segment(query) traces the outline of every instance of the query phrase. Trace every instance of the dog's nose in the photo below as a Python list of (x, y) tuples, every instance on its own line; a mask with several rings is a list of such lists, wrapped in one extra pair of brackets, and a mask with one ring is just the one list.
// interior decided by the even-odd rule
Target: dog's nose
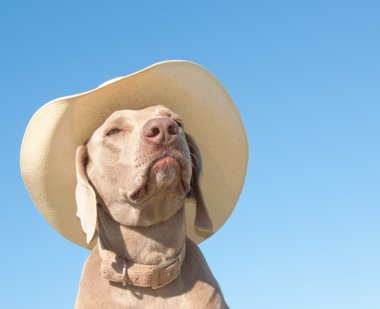
[(166, 118), (158, 118), (147, 121), (143, 128), (143, 134), (146, 140), (153, 143), (158, 144), (170, 144), (175, 140), (177, 136), (179, 131), (179, 127), (177, 123), (170, 119)]

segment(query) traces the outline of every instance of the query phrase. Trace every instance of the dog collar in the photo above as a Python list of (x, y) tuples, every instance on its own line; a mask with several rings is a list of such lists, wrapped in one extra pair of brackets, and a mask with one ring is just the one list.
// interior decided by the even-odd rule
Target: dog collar
[(128, 284), (141, 287), (150, 287), (153, 289), (158, 289), (168, 284), (174, 280), (179, 276), (182, 264), (185, 257), (185, 243), (177, 257), (168, 260), (158, 265), (150, 265), (133, 263), (123, 258), (118, 256), (113, 252), (104, 248), (104, 245), (99, 236), (98, 241), (98, 249), (102, 260), (101, 265), (101, 269), (102, 277), (113, 282), (121, 282), (124, 287)]

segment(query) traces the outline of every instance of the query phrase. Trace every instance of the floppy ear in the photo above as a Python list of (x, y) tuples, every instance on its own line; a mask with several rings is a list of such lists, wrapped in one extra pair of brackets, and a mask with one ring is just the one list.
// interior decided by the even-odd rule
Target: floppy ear
[(76, 172), (77, 180), (76, 193), (77, 211), (76, 215), (80, 218), (82, 229), (86, 233), (86, 237), (87, 243), (90, 243), (95, 234), (97, 219), (97, 206), (96, 195), (93, 189), (88, 180), (86, 171), (86, 167), (88, 160), (87, 146), (82, 145), (77, 148), (76, 153)]
[(199, 235), (203, 237), (210, 237), (213, 233), (213, 225), (204, 201), (200, 188), (199, 184), (199, 180), (202, 169), (202, 162), (200, 152), (194, 140), (190, 135), (186, 133), (186, 137), (190, 152), (191, 156), (192, 164), (192, 175), (190, 185), (190, 191), (188, 197), (195, 199), (196, 205), (196, 212), (194, 225), (195, 227), (195, 232)]

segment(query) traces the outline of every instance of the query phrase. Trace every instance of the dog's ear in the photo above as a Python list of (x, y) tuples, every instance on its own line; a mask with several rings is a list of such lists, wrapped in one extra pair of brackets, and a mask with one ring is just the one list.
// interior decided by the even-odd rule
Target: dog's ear
[(87, 146), (82, 145), (77, 148), (76, 153), (76, 168), (77, 184), (76, 189), (77, 215), (80, 219), (82, 228), (86, 235), (87, 243), (91, 243), (90, 242), (94, 236), (96, 230), (97, 216), (97, 206), (96, 195), (88, 179), (86, 171), (86, 167), (88, 160)]
[(194, 225), (195, 227), (195, 232), (199, 235), (203, 237), (210, 237), (213, 233), (213, 225), (204, 201), (201, 190), (199, 184), (199, 180), (202, 169), (202, 161), (199, 149), (194, 140), (190, 135), (186, 133), (186, 138), (189, 148), (191, 156), (192, 164), (192, 175), (190, 185), (190, 190), (188, 196), (190, 198), (194, 198), (196, 205), (196, 212)]

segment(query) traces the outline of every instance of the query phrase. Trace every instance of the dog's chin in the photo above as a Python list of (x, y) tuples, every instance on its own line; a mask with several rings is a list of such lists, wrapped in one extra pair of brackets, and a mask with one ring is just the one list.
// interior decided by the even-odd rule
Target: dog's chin
[(171, 157), (167, 156), (159, 160), (153, 164), (148, 173), (148, 184), (154, 187), (158, 190), (164, 188), (169, 188), (177, 184), (180, 177), (180, 167), (179, 162), (175, 159)]
[(183, 179), (181, 166), (178, 160), (169, 156), (165, 156), (152, 164), (147, 172), (146, 179), (146, 183), (135, 190), (130, 196), (130, 200), (135, 203), (139, 203), (144, 201), (154, 195), (169, 194), (172, 196), (172, 194), (180, 198), (185, 197), (189, 189), (189, 183), (188, 179)]

